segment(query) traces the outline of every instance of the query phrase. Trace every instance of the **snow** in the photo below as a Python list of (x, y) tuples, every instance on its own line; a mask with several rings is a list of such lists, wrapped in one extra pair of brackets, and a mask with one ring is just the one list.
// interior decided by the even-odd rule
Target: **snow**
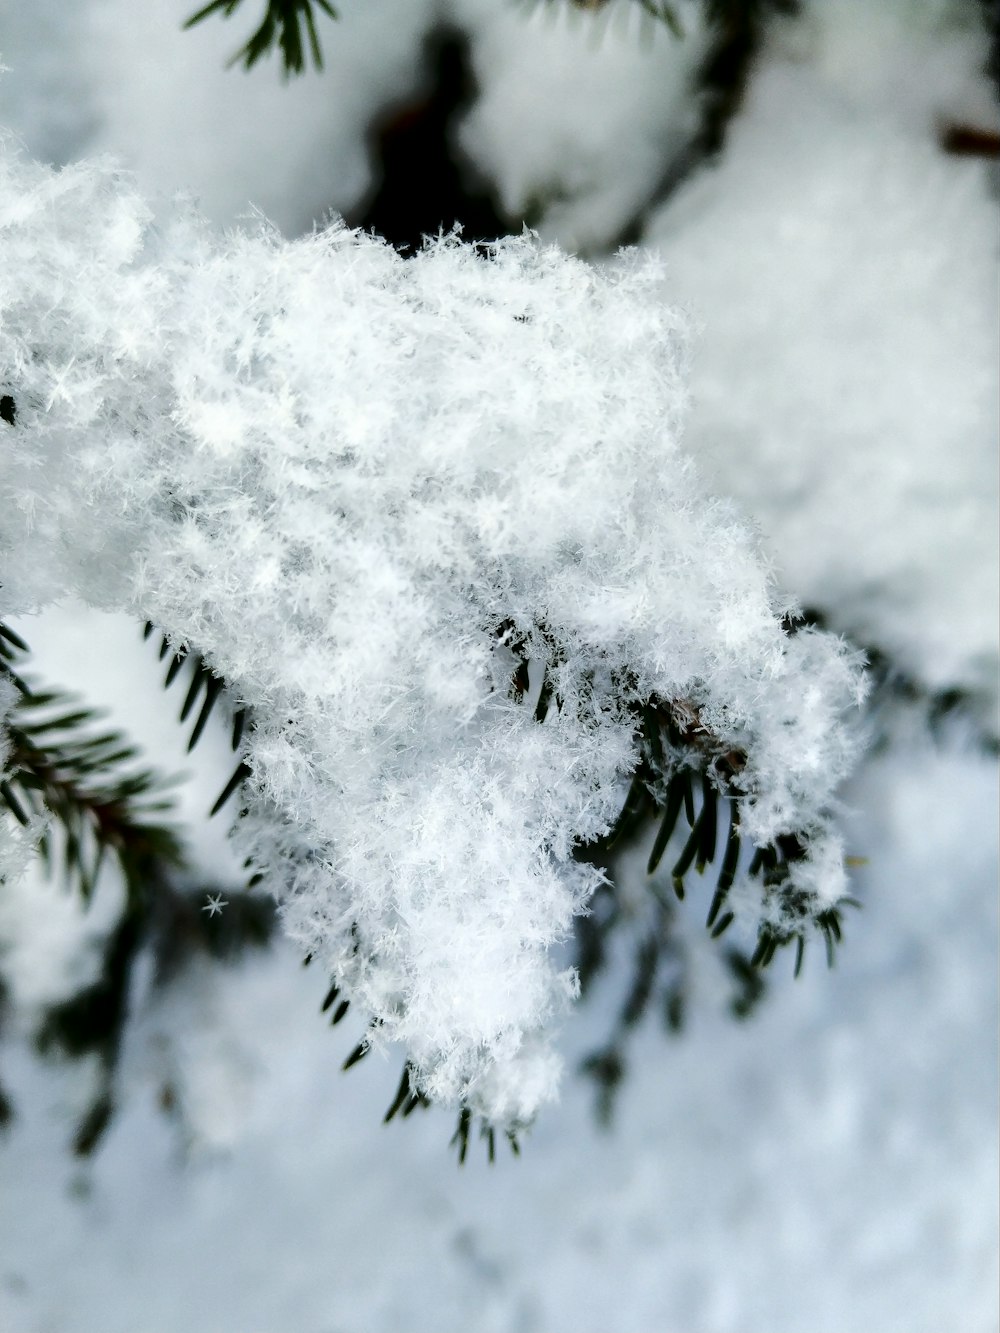
[[(796, 983), (785, 973), (762, 1012), (745, 1025), (703, 1010), (680, 1039), (643, 1031), (610, 1134), (596, 1128), (588, 1086), (573, 1080), (528, 1136), (519, 1160), (502, 1153), (492, 1169), (477, 1142), (461, 1172), (444, 1150), (451, 1118), (430, 1110), (384, 1128), (378, 1122), (395, 1089), (399, 1066), (373, 1056), (344, 1076), (338, 1066), (353, 1036), (335, 1037), (316, 1018), (323, 981), (284, 950), (186, 984), (132, 1024), (121, 1110), (93, 1167), (78, 1167), (64, 1150), (72, 1076), (8, 1047), (5, 1073), (22, 1112), (0, 1161), (4, 1238), (0, 1271), (0, 1322), (14, 1333), (54, 1329), (83, 1333), (169, 1333), (190, 1326), (226, 1333), (414, 1328), (422, 1333), (602, 1333), (609, 1328), (648, 1333), (834, 1333), (871, 1328), (883, 1333), (988, 1332), (996, 1326), (995, 812), (998, 793), (993, 762), (913, 738), (875, 762), (848, 795), (857, 810), (851, 844), (870, 855), (861, 887), (865, 902), (833, 973), (810, 967)], [(571, 1061), (599, 1042), (604, 1020), (599, 992), (563, 1040)], [(156, 1103), (166, 1081), (178, 1088), (180, 1124), (165, 1118)]]
[(666, 27), (628, 0), (617, 0), (597, 12), (583, 12), (569, 5), (543, 3), (533, 6), (496, 5), (487, 0), (455, 0), (455, 18), (470, 27), (474, 70), (481, 92), (459, 128), (458, 142), (493, 185), (503, 211), (513, 219), (527, 218), (545, 238), (553, 237), (573, 253), (604, 249), (625, 229), (661, 177), (689, 144), (699, 123), (692, 92), (695, 71), (706, 53), (706, 33), (700, 6), (684, 3), (676, 6), (686, 37), (679, 43)]
[[(657, 268), (637, 257), (601, 273), (526, 234), (481, 251), (448, 237), (404, 261), (387, 244), (337, 227), (288, 243), (266, 228), (215, 238), (187, 211), (149, 231), (150, 211), (114, 167), (82, 163), (55, 173), (7, 155), (0, 226), (8, 262), (0, 294), (18, 422), (7, 430), (4, 508), (10, 515), (0, 555), (6, 614), (30, 612), (71, 593), (93, 606), (126, 608), (202, 654), (254, 716), (247, 744), (249, 813), (240, 830), (248, 853), (283, 903), (285, 926), (371, 1016), (373, 1041), (403, 1043), (422, 1089), (437, 1102), (469, 1104), (502, 1127), (526, 1124), (555, 1091), (558, 1067), (547, 1049), (551, 1029), (573, 994), (573, 979), (550, 958), (603, 876), (572, 853), (612, 828), (637, 761), (635, 709), (651, 700), (686, 702), (720, 753), (740, 752), (740, 828), (759, 847), (794, 833), (808, 852), (779, 895), (761, 888), (757, 916), (785, 936), (844, 896), (843, 848), (828, 815), (857, 749), (858, 657), (838, 639), (808, 630), (786, 637), (783, 601), (741, 516), (703, 489), (679, 442), (685, 403), (684, 323), (660, 301)], [(560, 703), (541, 724), (510, 696), (511, 642), (524, 639), (528, 656), (552, 674)]]
[[(996, 767), (971, 727), (931, 741), (915, 704), (912, 716), (881, 713), (886, 740), (841, 794), (854, 892), (864, 900), (830, 974), (813, 951), (796, 983), (783, 962), (764, 1008), (742, 1025), (723, 1012), (709, 981), (680, 1038), (645, 1027), (636, 1036), (611, 1133), (597, 1129), (588, 1085), (570, 1076), (523, 1141), (523, 1155), (488, 1168), (476, 1141), (461, 1173), (444, 1149), (454, 1119), (434, 1109), (382, 1128), (399, 1076), (398, 1053), (375, 1052), (345, 1076), (338, 1066), (364, 1029), (330, 1032), (316, 1014), (326, 985), (286, 947), (134, 997), (118, 1114), (95, 1161), (81, 1167), (65, 1146), (89, 1092), (87, 1071), (37, 1061), (16, 1006), (3, 1043), (3, 1081), (20, 1114), (0, 1147), (0, 1325), (14, 1333), (290, 1329), (675, 1333), (995, 1330), (997, 1314)], [(924, 689), (974, 691), (987, 728), (996, 694), (996, 318), (995, 203), (983, 164), (942, 156), (935, 144), (943, 121), (995, 125), (995, 100), (977, 74), (984, 52), (975, 5), (814, 3), (798, 22), (774, 26), (722, 158), (667, 204), (646, 231), (667, 263), (666, 303), (689, 305), (697, 334), (685, 438), (715, 490), (745, 505), (785, 589), (858, 639), (888, 649)], [(220, 68), (240, 39), (236, 23), (177, 37), (185, 5), (0, 3), (1, 54), (13, 70), (0, 81), (0, 114), (38, 159), (64, 161), (106, 148), (125, 156), (158, 206), (178, 186), (195, 190), (213, 221), (230, 224), (253, 199), (291, 235), (369, 188), (362, 126), (371, 106), (412, 79), (424, 7), (347, 4), (338, 77), (336, 34), (325, 35), (328, 74), (284, 89), (267, 66), (248, 80)], [(657, 173), (657, 156), (686, 141), (685, 55), (655, 37), (641, 55), (613, 24), (592, 47), (549, 9), (526, 46), (511, 15), (465, 0), (481, 94), (461, 135), (516, 214), (547, 173), (562, 187), (540, 216), (545, 236), (588, 251), (611, 239)], [(624, 964), (609, 974), (558, 1037), (553, 1051), (569, 1068), (602, 1044), (627, 975)], [(134, 628), (123, 617), (113, 641), (126, 680), (152, 680), (147, 703), (111, 696), (156, 755), (166, 743), (156, 672), (125, 645)], [(18, 625), (40, 649), (47, 678), (62, 679), (76, 652), (62, 610)], [(26, 876), (0, 927), (20, 998), (42, 981), (24, 954)], [(228, 773), (221, 736), (217, 770), (195, 783), (192, 802), (204, 808)], [(76, 682), (95, 698), (109, 673), (100, 661)], [(689, 904), (691, 939), (702, 939), (703, 905)]]
[(998, 611), (997, 460), (1000, 323), (995, 300), (997, 239), (995, 188), (982, 161), (945, 156), (937, 143), (944, 124), (999, 128), (1000, 117), (979, 70), (984, 54), (974, 14), (948, 6), (866, 5), (837, 0), (812, 7), (805, 20), (778, 27), (719, 165), (703, 171), (647, 225), (645, 238), (668, 263), (670, 297), (696, 312), (703, 328), (693, 363), (691, 391), (697, 405), (687, 439), (715, 487), (739, 498), (764, 530), (781, 582), (855, 641), (877, 649), (931, 692), (961, 688), (978, 697), (985, 724), (996, 732)]
[(331, 211), (345, 212), (358, 205), (373, 184), (365, 134), (370, 118), (389, 101), (405, 96), (418, 77), (418, 43), (432, 22), (434, 6), (426, 0), (344, 0), (336, 6), (342, 20), (335, 25), (320, 13), (318, 23), (324, 51), (324, 72), (284, 83), (267, 59), (248, 73), (224, 68), (259, 21), (253, 0), (226, 23), (212, 16), (190, 32), (181, 26), (200, 6), (188, 0), (92, 0), (72, 6), (0, 0), (0, 58), (11, 70), (0, 82), (0, 124), (19, 134), (34, 158), (59, 164), (108, 151), (129, 164), (143, 192), (162, 204), (180, 190), (196, 197), (200, 210), (218, 224), (230, 224), (254, 206), (291, 234), (301, 232)]

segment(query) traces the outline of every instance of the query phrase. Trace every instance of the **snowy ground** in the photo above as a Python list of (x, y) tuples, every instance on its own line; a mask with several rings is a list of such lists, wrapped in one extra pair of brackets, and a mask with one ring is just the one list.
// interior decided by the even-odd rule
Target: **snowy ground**
[[(22, 1333), (387, 1333), (400, 1328), (444, 1333), (991, 1333), (997, 1315), (996, 764), (957, 728), (935, 743), (913, 719), (901, 719), (844, 794), (862, 912), (852, 916), (835, 971), (812, 962), (794, 984), (783, 960), (764, 1008), (744, 1025), (702, 1007), (680, 1038), (643, 1030), (610, 1132), (596, 1127), (590, 1086), (574, 1078), (528, 1136), (521, 1160), (475, 1152), (461, 1171), (446, 1147), (453, 1120), (433, 1111), (382, 1127), (399, 1068), (372, 1057), (344, 1076), (338, 1067), (358, 1034), (329, 1030), (316, 1014), (325, 985), (286, 947), (187, 979), (152, 1005), (138, 1000), (122, 1070), (122, 1107), (93, 1163), (79, 1165), (65, 1147), (87, 1089), (86, 1070), (40, 1062), (16, 1035), (3, 1046), (4, 1081), (19, 1114), (0, 1147), (0, 1329)], [(847, 189), (834, 164), (891, 154), (890, 183), (903, 199), (923, 169), (917, 121), (930, 141), (934, 115), (996, 116), (970, 73), (968, 34), (934, 46), (888, 34), (885, 61), (862, 61), (834, 20), (820, 97), (802, 71), (818, 59), (807, 43), (777, 50), (735, 146), (795, 124), (774, 100), (800, 82), (810, 111), (809, 152), (776, 154), (809, 181), (834, 182), (832, 212), (786, 219), (786, 248), (775, 256), (764, 238), (753, 265), (718, 272), (727, 237), (711, 189), (760, 210), (752, 173), (720, 178), (650, 226), (706, 330), (691, 436), (718, 464), (720, 490), (746, 452), (758, 462), (731, 482), (763, 527), (787, 582), (805, 599), (828, 597), (844, 627), (858, 604), (860, 629), (886, 623), (909, 668), (936, 689), (952, 681), (995, 694), (993, 587), (995, 475), (985, 454), (995, 439), (995, 322), (974, 293), (996, 268), (988, 230), (994, 207), (979, 164), (946, 164), (913, 223), (930, 308), (958, 322), (961, 354), (942, 363), (926, 325), (913, 341), (936, 388), (928, 409), (909, 405), (910, 373), (885, 390), (899, 327), (925, 316), (900, 279), (884, 326), (875, 323), (883, 288), (869, 276), (854, 299), (832, 288), (853, 250), (847, 236), (831, 276), (804, 292), (802, 274), (825, 253)], [(284, 89), (270, 67), (247, 79), (219, 68), (239, 39), (218, 21), (183, 37), (175, 29), (193, 4), (88, 0), (75, 8), (0, 0), (0, 117), (43, 159), (112, 148), (136, 166), (148, 190), (194, 189), (213, 220), (227, 225), (251, 199), (292, 232), (329, 207), (349, 208), (370, 185), (362, 127), (374, 108), (413, 78), (412, 56), (430, 5), (358, 2), (327, 39), (327, 75)], [(613, 203), (653, 170), (645, 138), (616, 165), (612, 141), (592, 127), (574, 150), (564, 88), (525, 157), (502, 131), (522, 66), (486, 2), (455, 6), (480, 18), (480, 78), (498, 71), (464, 134), (514, 205), (553, 159), (565, 172), (546, 224), (569, 241), (620, 225)], [(133, 628), (66, 612), (31, 628), (41, 662), (50, 678), (84, 685), (174, 770), (183, 764), (156, 683), (122, 701), (120, 682), (144, 671)], [(883, 542), (899, 580), (866, 578), (880, 546), (857, 547), (869, 517), (822, 537), (817, 515), (871, 495), (871, 451), (910, 432), (919, 445), (911, 471), (886, 468)], [(610, 117), (635, 118), (659, 80), (677, 97), (676, 58), (654, 41), (640, 61), (611, 33)], [(26, 997), (68, 928), (64, 904), (47, 899), (44, 929), (13, 925), (10, 899), (0, 914), (20, 995)], [(881, 395), (873, 421), (844, 403), (855, 327), (865, 329)], [(766, 480), (773, 442), (759, 423), (774, 402), (805, 461), (779, 497)], [(570, 1067), (606, 1033), (599, 989), (564, 1032)], [(839, 338), (794, 337), (800, 302), (834, 310)], [(890, 67), (905, 116), (859, 96)], [(195, 833), (198, 862), (224, 876), (227, 856), (214, 833)], [(795, 511), (805, 478), (833, 489), (807, 523)], [(949, 225), (962, 233), (954, 265), (925, 242)], [(773, 356), (747, 360), (779, 318), (792, 329)], [(784, 263), (798, 265), (770, 320), (762, 306)], [(724, 408), (727, 357), (743, 377), (738, 410)], [(915, 534), (943, 551), (931, 564), (908, 560)], [(844, 346), (842, 380), (808, 375)], [(912, 517), (926, 494), (943, 507), (939, 524)], [(754, 307), (753, 324), (723, 318), (727, 300)], [(851, 556), (826, 575), (817, 551), (839, 547)], [(948, 460), (925, 425), (926, 411), (950, 437)], [(914, 238), (887, 225), (877, 244), (891, 249)], [(660, 134), (663, 104), (646, 112), (644, 135)], [(858, 5), (831, 4), (818, 10), (858, 21)], [(169, 1083), (181, 1109), (166, 1116), (159, 1103)], [(841, 475), (816, 464), (819, 449), (836, 458)], [(201, 762), (225, 772), (223, 744)], [(842, 224), (864, 235), (865, 217), (852, 214)], [(580, 80), (592, 105), (595, 65)], [(954, 617), (948, 634), (938, 632), (942, 605)], [(191, 788), (195, 807), (216, 776)], [(935, 573), (915, 587), (913, 567)], [(620, 186), (601, 189), (618, 165)]]

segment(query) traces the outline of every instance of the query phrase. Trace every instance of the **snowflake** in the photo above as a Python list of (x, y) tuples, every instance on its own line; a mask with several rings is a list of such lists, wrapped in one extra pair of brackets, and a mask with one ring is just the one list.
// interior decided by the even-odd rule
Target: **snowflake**
[(221, 893), (213, 895), (207, 895), (206, 903), (201, 910), (209, 913), (210, 917), (220, 914), (227, 905), (228, 907), (228, 901), (223, 899)]

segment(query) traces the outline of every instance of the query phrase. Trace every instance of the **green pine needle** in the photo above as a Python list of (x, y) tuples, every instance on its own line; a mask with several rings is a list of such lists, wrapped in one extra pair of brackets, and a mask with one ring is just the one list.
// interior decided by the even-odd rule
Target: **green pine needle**
[[(304, 23), (306, 41), (315, 68), (320, 71), (323, 66), (322, 52), (313, 11), (314, 3), (332, 20), (339, 16), (328, 0), (267, 0), (267, 6), (260, 24), (247, 41), (231, 58), (230, 65), (242, 62), (245, 69), (249, 70), (276, 45), (281, 50), (285, 74), (302, 74), (308, 64), (302, 28)], [(189, 17), (182, 26), (187, 30), (215, 13), (230, 18), (242, 0), (213, 0)]]

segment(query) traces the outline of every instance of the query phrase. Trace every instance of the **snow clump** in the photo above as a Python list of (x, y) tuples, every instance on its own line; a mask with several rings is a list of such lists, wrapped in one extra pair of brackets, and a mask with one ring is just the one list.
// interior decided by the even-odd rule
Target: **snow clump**
[[(637, 758), (637, 711), (646, 700), (684, 701), (723, 747), (746, 754), (740, 778), (742, 832), (759, 844), (794, 831), (808, 853), (792, 872), (814, 912), (843, 892), (842, 848), (829, 823), (835, 787), (852, 763), (858, 739), (846, 720), (861, 696), (856, 657), (832, 635), (783, 632), (785, 612), (751, 530), (730, 503), (710, 497), (681, 446), (687, 354), (684, 318), (663, 304), (660, 268), (637, 255), (602, 273), (526, 235), (483, 249), (447, 237), (405, 260), (380, 241), (336, 226), (290, 243), (265, 226), (217, 235), (183, 206), (161, 228), (114, 164), (98, 161), (55, 172), (4, 152), (0, 166), (2, 389), (17, 402), (16, 424), (0, 427), (0, 615), (23, 614), (64, 595), (135, 612), (201, 653), (252, 713), (246, 807), (238, 832), (282, 902), (286, 928), (372, 1020), (371, 1041), (402, 1043), (422, 1091), (510, 1126), (526, 1122), (555, 1091), (559, 1068), (549, 1038), (577, 983), (552, 955), (602, 876), (574, 851), (613, 825)], [(543, 723), (513, 683), (520, 655), (531, 660), (533, 697), (543, 668), (555, 696)]]

